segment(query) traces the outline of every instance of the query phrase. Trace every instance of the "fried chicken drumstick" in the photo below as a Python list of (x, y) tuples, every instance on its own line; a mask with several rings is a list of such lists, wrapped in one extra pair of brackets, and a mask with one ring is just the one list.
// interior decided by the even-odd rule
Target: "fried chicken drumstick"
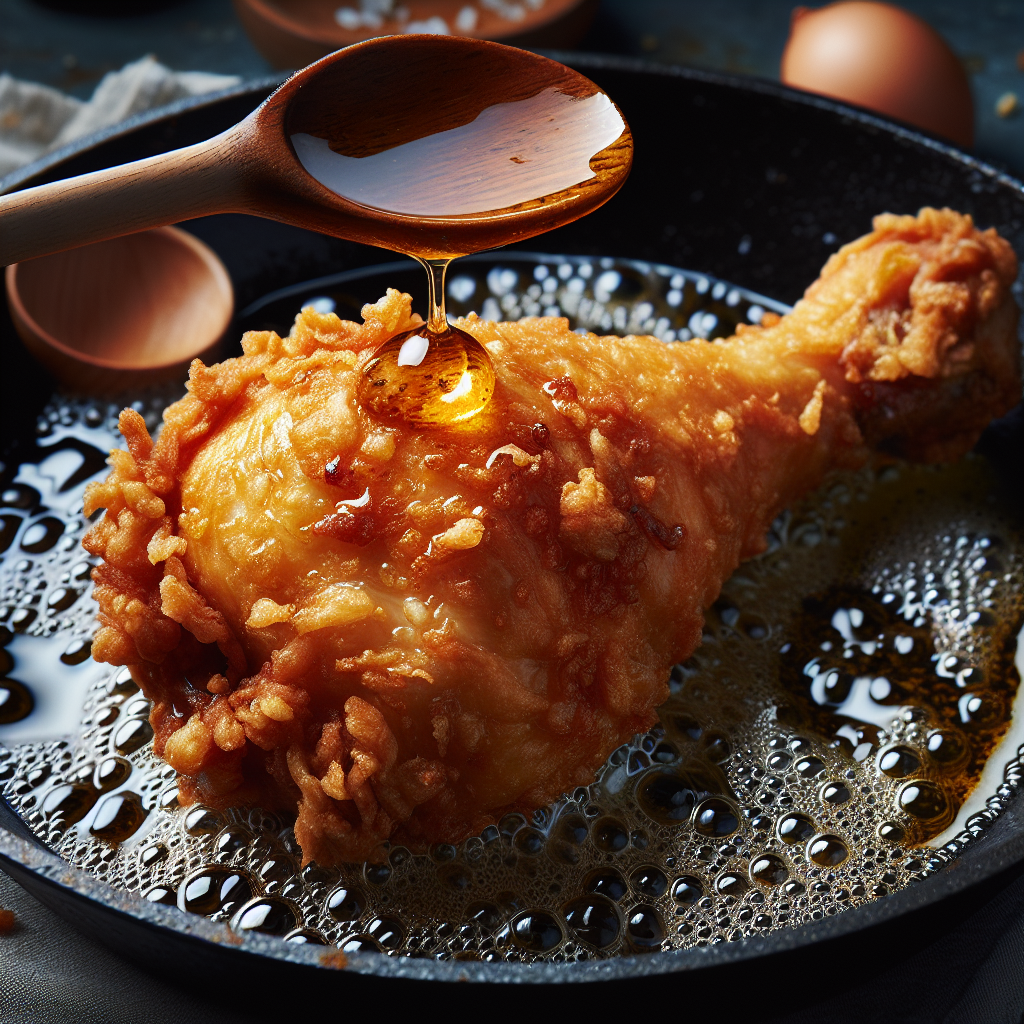
[(497, 324), (469, 317), (458, 324), (487, 346), (498, 378), (486, 411), (461, 426), (422, 430), (368, 416), (353, 398), (361, 359), (386, 339), (417, 324), (407, 296), (394, 292), (364, 309), (362, 326), (305, 309), (286, 339), (269, 332), (246, 334), (243, 356), (209, 367), (193, 362), (187, 396), (169, 408), (155, 444), (132, 409), (120, 416), (128, 450), (111, 453), (112, 474), (87, 492), (86, 514), (106, 508), (84, 543), (103, 560), (93, 573), (101, 623), (92, 648), (97, 660), (128, 666), (152, 703), (156, 752), (179, 771), (183, 797), (217, 806), (251, 803), (298, 813), (295, 833), (307, 860), (328, 864), (379, 857), (385, 839), (412, 845), (459, 841), (510, 810), (530, 811), (577, 785), (588, 784), (613, 748), (652, 725), (672, 667), (699, 643), (704, 613), (740, 560), (761, 551), (772, 518), (835, 467), (860, 465), (874, 448), (925, 461), (954, 459), (971, 448), (986, 423), (1021, 397), (1016, 308), (1009, 293), (1017, 263), (1008, 243), (957, 213), (925, 209), (918, 217), (880, 216), (872, 233), (837, 252), (791, 314), (721, 341), (665, 344), (653, 338), (577, 335), (558, 317)]

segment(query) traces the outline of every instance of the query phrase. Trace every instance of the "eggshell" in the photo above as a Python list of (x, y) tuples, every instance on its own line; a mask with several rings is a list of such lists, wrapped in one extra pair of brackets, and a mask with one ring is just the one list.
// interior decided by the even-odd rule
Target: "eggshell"
[(860, 105), (909, 123), (968, 148), (973, 144), (974, 124), (973, 106), (967, 77), (963, 67), (942, 37), (923, 20), (895, 6), (871, 2), (840, 2), (815, 10), (799, 7), (793, 11), (790, 35), (781, 63), (781, 78), (786, 84)]

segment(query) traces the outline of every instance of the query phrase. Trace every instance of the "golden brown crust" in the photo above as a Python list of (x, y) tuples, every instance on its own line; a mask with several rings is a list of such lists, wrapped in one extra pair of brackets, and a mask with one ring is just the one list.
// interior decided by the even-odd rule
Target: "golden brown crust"
[(188, 396), (168, 409), (155, 444), (138, 415), (127, 409), (120, 420), (129, 451), (111, 453), (111, 476), (88, 490), (85, 513), (107, 509), (84, 543), (104, 561), (94, 572), (100, 624), (92, 650), (99, 660), (128, 665), (152, 701), (156, 751), (181, 773), (184, 799), (298, 809), (296, 834), (306, 857), (324, 863), (373, 858), (388, 837), (415, 845), (458, 841), (509, 809), (530, 810), (587, 781), (614, 747), (651, 724), (671, 663), (688, 655), (699, 641), (703, 612), (740, 559), (760, 550), (770, 519), (833, 465), (859, 463), (873, 443), (929, 457), (953, 455), (973, 443), (987, 419), (1014, 404), (1021, 388), (1010, 285), (1016, 264), (1003, 240), (949, 211), (925, 211), (917, 218), (878, 217), (875, 232), (837, 254), (792, 314), (722, 342), (667, 346), (654, 339), (573, 335), (561, 319), (494, 324), (470, 318), (459, 324), (489, 348), (498, 380), (486, 412), (459, 428), (419, 431), (369, 417), (353, 400), (359, 360), (388, 337), (416, 325), (407, 297), (394, 292), (364, 311), (363, 326), (304, 310), (287, 339), (268, 332), (245, 335), (242, 357), (211, 367), (193, 363)]

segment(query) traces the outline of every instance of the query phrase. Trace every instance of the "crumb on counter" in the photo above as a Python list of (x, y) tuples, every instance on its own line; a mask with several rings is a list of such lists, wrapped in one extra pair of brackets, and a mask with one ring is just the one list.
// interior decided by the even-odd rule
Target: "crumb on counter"
[(0, 908), (0, 935), (6, 935), (14, 930), (16, 923), (16, 917), (14, 911)]
[(343, 970), (348, 967), (348, 958), (344, 952), (340, 950), (334, 950), (321, 955), (319, 959), (320, 964), (325, 967), (339, 970)]

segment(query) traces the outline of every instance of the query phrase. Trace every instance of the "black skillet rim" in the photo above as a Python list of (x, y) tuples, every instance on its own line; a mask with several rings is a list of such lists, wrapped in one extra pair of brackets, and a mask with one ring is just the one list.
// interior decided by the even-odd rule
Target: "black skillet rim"
[[(1024, 798), (1018, 792), (991, 828), (945, 869), (898, 893), (801, 927), (708, 947), (566, 964), (494, 964), (397, 958), (367, 953), (349, 955), (346, 973), (408, 980), (482, 982), (502, 984), (577, 983), (631, 979), (737, 963), (816, 944), (890, 921), (982, 882), (1024, 858)], [(223, 926), (141, 900), (105, 884), (16, 833), (28, 830), (1, 800), (0, 826), (0, 866), (52, 908), (65, 915), (84, 904), (159, 932), (169, 932), (258, 964), (257, 957), (324, 971), (324, 949), (300, 946), (257, 935), (239, 937)], [(608, 70), (678, 77), (818, 108), (945, 156), (1024, 198), (1024, 183), (939, 139), (862, 109), (759, 79), (658, 64), (645, 60), (576, 53), (549, 53), (553, 57), (582, 70)], [(109, 140), (189, 111), (253, 93), (266, 93), (282, 79), (272, 75), (151, 111), (76, 141), (0, 180), (0, 194), (26, 187), (33, 178), (46, 175), (61, 163)]]

